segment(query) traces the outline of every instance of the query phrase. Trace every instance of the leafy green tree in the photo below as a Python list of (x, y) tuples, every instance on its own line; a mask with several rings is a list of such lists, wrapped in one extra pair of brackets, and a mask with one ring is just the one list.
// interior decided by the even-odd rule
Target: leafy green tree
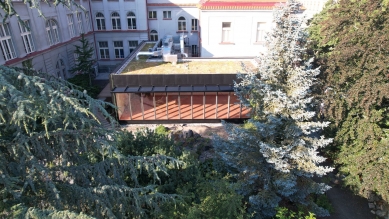
[[(120, 133), (115, 130), (116, 123), (104, 109), (107, 104), (101, 101), (93, 99), (62, 79), (51, 77), (28, 76), (23, 73), (0, 65), (0, 195), (2, 199), (0, 206), (1, 218), (73, 218), (77, 216), (81, 218), (122, 218), (126, 217), (139, 218), (144, 218), (151, 212), (158, 210), (161, 203), (171, 200), (176, 196), (157, 192), (155, 184), (158, 180), (159, 174), (167, 171), (167, 166), (171, 168), (178, 162), (174, 159), (163, 155), (143, 156), (124, 155), (116, 148), (116, 139)], [(98, 110), (111, 121), (112, 129), (107, 129), (103, 127), (93, 114)], [(153, 176), (155, 180), (144, 185), (139, 182), (138, 176), (146, 172)]]
[(336, 156), (335, 162), (340, 165), (340, 171), (346, 176), (345, 181), (354, 191), (366, 197), (372, 192), (377, 192), (389, 203), (389, 155), (388, 151), (389, 137), (389, 56), (389, 20), (388, 1), (380, 0), (368, 0), (362, 1), (342, 0), (335, 2), (330, 1), (322, 13), (315, 17), (310, 28), (312, 42), (312, 49), (320, 56), (318, 60), (324, 68), (326, 77), (324, 81), (324, 87), (322, 97), (326, 107), (326, 115), (334, 121)]
[(75, 67), (71, 69), (71, 72), (81, 74), (87, 74), (89, 77), (89, 86), (93, 85), (92, 84), (92, 78), (94, 78), (94, 72), (93, 65), (95, 64), (95, 60), (92, 59), (94, 51), (94, 48), (90, 45), (88, 40), (85, 38), (84, 34), (80, 35), (82, 36), (80, 40), (81, 46), (77, 45), (74, 45), (76, 49), (74, 53), (77, 54), (77, 58)]
[(312, 68), (312, 59), (307, 60), (306, 47), (308, 35), (304, 27), (304, 22), (298, 14), (300, 5), (297, 1), (291, 0), (276, 9), (273, 16), (275, 27), (267, 37), (267, 53), (258, 57), (259, 63), (258, 72), (239, 75), (240, 82), (235, 85), (235, 91), (244, 105), (251, 108), (250, 128), (246, 128), (230, 124), (224, 124), (230, 139), (217, 138), (214, 143), (216, 151), (230, 168), (231, 172), (235, 172), (238, 178), (243, 185), (239, 192), (248, 199), (249, 213), (253, 213), (255, 218), (266, 218), (274, 216), (281, 201), (302, 205), (319, 216), (329, 215), (328, 211), (316, 205), (310, 197), (311, 194), (321, 194), (330, 188), (323, 183), (317, 183), (313, 181), (312, 176), (323, 176), (334, 168), (319, 165), (326, 159), (318, 154), (318, 149), (326, 146), (333, 141), (318, 135), (321, 129), (328, 126), (328, 122), (313, 122), (315, 114), (310, 89), (320, 71)]
[[(198, 161), (198, 156), (197, 152), (185, 149), (181, 143), (186, 145), (190, 148), (196, 140), (189, 138), (184, 142), (175, 142), (166, 136), (166, 128), (159, 125), (155, 132), (148, 129), (140, 130), (134, 133), (129, 132), (125, 132), (117, 138), (118, 142), (118, 149), (125, 155), (130, 154), (140, 156), (148, 156), (154, 154), (165, 155), (179, 158), (185, 164), (177, 168), (168, 165), (167, 171), (168, 175), (161, 175), (160, 182), (157, 191), (167, 194), (176, 194), (181, 197), (174, 202), (167, 202), (161, 206), (162, 211), (152, 213), (152, 218), (181, 219), (196, 219), (207, 218), (214, 219), (218, 218), (222, 219), (236, 219), (243, 218), (245, 211), (242, 195), (236, 194), (239, 184), (231, 182), (231, 178), (223, 171), (219, 170), (223, 168), (216, 168), (216, 161), (210, 160), (202, 163)], [(145, 173), (138, 177), (140, 183), (145, 185), (154, 180), (153, 176), (147, 173)]]
[[(61, 5), (68, 8), (70, 10), (72, 10), (72, 6), (74, 6), (79, 9), (84, 10), (84, 7), (82, 6), (74, 0), (57, 0), (53, 2), (48, 0), (42, 0), (44, 1), (38, 0), (26, 0), (21, 2), (28, 5), (29, 8), (37, 10), (40, 16), (44, 16), (44, 14), (42, 13), (40, 5), (44, 2), (50, 6), (56, 6)], [(14, 16), (18, 16), (17, 17), (22, 24), (24, 24), (20, 17), (19, 12), (15, 10), (14, 6), (12, 1), (8, 1), (2, 0), (0, 2), (0, 9), (2, 9), (2, 11), (0, 11), (0, 16), (3, 17), (3, 22), (5, 22), (7, 18)]]

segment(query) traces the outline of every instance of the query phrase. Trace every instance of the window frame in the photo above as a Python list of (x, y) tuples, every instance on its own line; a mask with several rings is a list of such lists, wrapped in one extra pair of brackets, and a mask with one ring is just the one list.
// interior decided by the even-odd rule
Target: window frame
[(132, 53), (136, 48), (139, 44), (139, 41), (137, 40), (130, 40), (128, 41), (129, 49), (129, 53)]
[(171, 15), (171, 11), (163, 11), (163, 19), (167, 19), (168, 20), (172, 19)]
[(150, 33), (150, 41), (158, 41), (159, 36), (158, 38), (158, 32), (155, 30), (151, 30)]
[[(124, 59), (124, 50), (123, 41), (113, 41), (114, 47), (113, 47), (114, 49), (115, 59)], [(119, 44), (121, 45), (118, 45)]]
[(74, 27), (74, 19), (73, 14), (67, 14), (68, 27), (70, 38), (72, 38), (76, 36), (75, 30)]
[[(100, 41), (98, 42), (99, 48), (99, 53), (100, 59), (110, 59), (109, 49), (108, 42), (108, 41)], [(102, 43), (107, 44), (102, 46)]]
[(256, 41), (254, 42), (259, 43), (263, 43), (265, 40), (265, 28), (262, 27), (266, 25), (266, 23), (264, 22), (257, 22), (256, 33)]
[(96, 24), (96, 29), (99, 30), (106, 30), (105, 18), (103, 13), (99, 12), (97, 12), (95, 16)]
[(191, 19), (191, 31), (198, 31), (198, 19)]
[(131, 30), (135, 30), (137, 29), (136, 26), (136, 16), (134, 12), (131, 11), (127, 13), (127, 28)]
[(62, 77), (61, 76), (61, 74), (63, 78), (61, 79), (66, 79), (67, 77), (67, 71), (65, 63), (63, 59), (61, 57), (56, 63), (56, 73), (58, 78)]
[(6, 61), (17, 58), (16, 53), (16, 52), (13, 41), (11, 35), (9, 24), (10, 23), (3, 23), (1, 24), (0, 25), (0, 48), (3, 54), (3, 57), (5, 61)]
[(84, 13), (85, 19), (85, 27), (84, 29), (85, 33), (90, 32), (91, 30), (90, 21), (91, 17), (90, 19), (90, 13), (89, 11), (85, 11)]
[(148, 11), (148, 19), (157, 19), (157, 11)]
[(18, 22), (22, 40), (26, 54), (28, 54), (34, 52), (35, 50), (34, 39), (33, 41), (31, 30), (30, 20), (23, 20), (23, 23), (25, 24), (20, 24), (22, 23)]
[(82, 14), (83, 13), (79, 12), (76, 14), (77, 20), (78, 31), (79, 35), (83, 34), (85, 32), (84, 29), (83, 23), (82, 20)]
[[(221, 42), (224, 43), (233, 43), (232, 34), (232, 22), (222, 22), (222, 37)], [(229, 24), (229, 27), (225, 27), (225, 24)]]
[(181, 15), (178, 19), (177, 24), (178, 22), (178, 31), (187, 31), (186, 26), (186, 18), (182, 16)]
[(46, 22), (46, 32), (48, 37), (49, 45), (51, 46), (60, 43), (59, 30), (58, 22), (54, 19), (48, 19)]
[(120, 15), (119, 13), (115, 11), (116, 12), (112, 12), (111, 15), (111, 19), (112, 29), (115, 30), (121, 30), (121, 24)]

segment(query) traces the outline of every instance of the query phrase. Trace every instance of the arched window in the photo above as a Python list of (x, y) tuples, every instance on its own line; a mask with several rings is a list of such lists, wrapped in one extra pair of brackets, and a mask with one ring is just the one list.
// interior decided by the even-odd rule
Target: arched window
[(183, 17), (179, 17), (178, 22), (178, 31), (186, 31), (186, 19)]
[(134, 13), (133, 12), (129, 12), (127, 13), (128, 29), (136, 29), (136, 18)]
[(53, 19), (49, 19), (51, 20), (47, 20), (46, 24), (46, 28), (49, 42), (49, 45), (53, 45), (59, 43), (60, 41), (59, 37), (58, 28), (57, 22)]
[(96, 14), (96, 20), (97, 30), (106, 30), (105, 21), (104, 15), (103, 14), (99, 12), (99, 13)]
[(112, 29), (116, 30), (120, 30), (121, 28), (120, 16), (117, 12), (113, 12), (111, 15), (112, 27)]
[(3, 54), (4, 59), (5, 61), (16, 58), (16, 55), (15, 50), (11, 36), (9, 25), (10, 24), (6, 23), (4, 24), (0, 24), (0, 48)]
[(56, 73), (58, 78), (61, 77), (62, 79), (66, 79), (67, 77), (67, 73), (65, 64), (63, 60), (64, 59), (59, 59), (56, 64)]
[(151, 30), (150, 33), (150, 40), (153, 41), (158, 41), (158, 32), (155, 30)]

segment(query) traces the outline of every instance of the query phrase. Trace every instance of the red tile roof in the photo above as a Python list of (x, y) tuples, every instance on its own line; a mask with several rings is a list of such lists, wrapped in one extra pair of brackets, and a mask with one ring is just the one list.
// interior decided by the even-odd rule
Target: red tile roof
[(199, 8), (203, 10), (271, 10), (275, 7), (274, 6), (280, 3), (286, 2), (286, 0), (276, 0), (278, 1), (270, 0), (202, 0), (199, 4)]

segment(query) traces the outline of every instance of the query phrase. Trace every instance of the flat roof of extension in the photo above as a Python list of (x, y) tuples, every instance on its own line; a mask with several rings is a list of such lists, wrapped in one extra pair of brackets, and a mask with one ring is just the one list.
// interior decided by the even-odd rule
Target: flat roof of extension
[[(247, 58), (237, 59), (231, 58), (213, 59), (191, 58), (186, 58), (174, 65), (169, 62), (163, 62), (157, 58), (152, 58), (150, 59), (146, 56), (139, 56), (139, 60), (135, 60), (136, 53), (134, 58), (124, 67), (120, 74), (136, 74), (140, 75), (145, 74), (226, 74), (247, 73), (247, 71), (242, 67), (242, 63), (247, 69), (254, 70), (255, 68), (252, 58)], [(146, 47), (150, 47), (149, 43), (146, 43), (140, 51), (147, 51)]]

